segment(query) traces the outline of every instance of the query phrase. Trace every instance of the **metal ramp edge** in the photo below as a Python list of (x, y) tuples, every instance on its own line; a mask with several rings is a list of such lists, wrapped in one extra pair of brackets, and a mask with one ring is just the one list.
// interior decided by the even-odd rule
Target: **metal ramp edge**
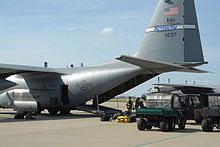
[(92, 113), (99, 115), (101, 115), (109, 113), (109, 114), (112, 113), (120, 113), (123, 111), (116, 109), (104, 106), (101, 106), (100, 104), (99, 109), (96, 109), (98, 108), (92, 105), (81, 105), (79, 106), (74, 107), (78, 110), (87, 112)]

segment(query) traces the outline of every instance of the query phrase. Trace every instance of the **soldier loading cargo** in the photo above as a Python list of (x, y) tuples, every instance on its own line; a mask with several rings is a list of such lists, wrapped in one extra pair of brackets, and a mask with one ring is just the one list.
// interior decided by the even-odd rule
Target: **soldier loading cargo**
[(139, 108), (143, 108), (144, 106), (143, 100), (142, 99), (138, 97), (135, 102), (135, 109)]
[(131, 114), (133, 107), (133, 100), (132, 102), (131, 98), (130, 96), (126, 104), (126, 106), (128, 111), (128, 115), (132, 115)]

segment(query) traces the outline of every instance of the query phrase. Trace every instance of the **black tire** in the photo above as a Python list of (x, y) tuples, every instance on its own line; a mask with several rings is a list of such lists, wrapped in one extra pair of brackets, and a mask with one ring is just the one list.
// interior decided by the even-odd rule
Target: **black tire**
[(138, 130), (143, 131), (145, 130), (146, 122), (143, 118), (139, 119), (137, 122), (137, 126)]
[(199, 120), (195, 120), (196, 124), (201, 124), (202, 123), (202, 119), (197, 119)]
[(148, 120), (149, 119), (145, 119), (146, 125), (145, 124), (145, 129), (150, 130), (152, 129), (152, 126)]
[(25, 116), (25, 119), (30, 120), (32, 120), (36, 119), (36, 115), (35, 117), (33, 114), (29, 114)]
[(102, 115), (100, 119), (102, 121), (110, 121), (110, 116)]
[(209, 120), (207, 119), (203, 119), (202, 122), (202, 130), (205, 132), (212, 132), (214, 128), (211, 124)]
[(169, 131), (175, 130), (175, 124), (174, 120), (171, 120), (169, 123)]
[(185, 129), (185, 122), (182, 122), (178, 125), (179, 129)]
[(152, 126), (147, 124), (146, 127), (147, 130), (151, 130), (152, 128)]
[(68, 109), (62, 109), (61, 111), (60, 109), (60, 114), (63, 115), (69, 115), (70, 114), (70, 110)]
[(185, 125), (187, 120), (187, 117), (185, 116), (183, 116), (180, 121), (180, 124), (178, 124), (179, 129), (185, 129)]
[(169, 124), (166, 122), (162, 121), (161, 123), (160, 121), (160, 129), (164, 132), (170, 131), (169, 130)]
[(49, 114), (52, 115), (57, 115), (59, 111), (56, 109), (48, 109)]
[(24, 119), (24, 114), (18, 114), (14, 116), (14, 119)]
[(41, 113), (41, 111), (39, 110), (35, 112), (36, 115), (40, 115)]

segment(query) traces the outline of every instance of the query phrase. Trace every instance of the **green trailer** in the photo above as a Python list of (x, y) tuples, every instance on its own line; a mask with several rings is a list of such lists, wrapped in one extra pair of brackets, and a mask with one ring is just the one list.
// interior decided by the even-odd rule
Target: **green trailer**
[(174, 130), (176, 125), (178, 125), (180, 130), (185, 128), (186, 118), (184, 114), (185, 109), (183, 104), (179, 96), (175, 94), (168, 94), (162, 93), (159, 95), (152, 95), (154, 94), (149, 95), (146, 99), (147, 103), (147, 107), (138, 109), (136, 109), (136, 117), (138, 118), (137, 125), (138, 130), (142, 131), (147, 130), (145, 129), (149, 130), (153, 127), (157, 127), (160, 128), (163, 132), (170, 131)]

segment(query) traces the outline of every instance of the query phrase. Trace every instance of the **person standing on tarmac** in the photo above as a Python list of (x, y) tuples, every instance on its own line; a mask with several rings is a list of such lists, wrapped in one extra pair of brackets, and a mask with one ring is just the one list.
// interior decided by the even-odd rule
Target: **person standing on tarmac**
[(136, 100), (135, 105), (135, 107), (136, 109), (140, 107), (141, 108), (145, 107), (144, 106), (143, 101), (142, 99), (138, 97)]
[(129, 98), (126, 105), (128, 110), (128, 114), (131, 115), (132, 110), (133, 106), (133, 103), (130, 96)]
[(140, 104), (140, 98), (138, 97), (135, 102), (135, 109), (139, 108)]
[(141, 98), (139, 102), (139, 104), (140, 108), (144, 108), (144, 102), (142, 98)]

